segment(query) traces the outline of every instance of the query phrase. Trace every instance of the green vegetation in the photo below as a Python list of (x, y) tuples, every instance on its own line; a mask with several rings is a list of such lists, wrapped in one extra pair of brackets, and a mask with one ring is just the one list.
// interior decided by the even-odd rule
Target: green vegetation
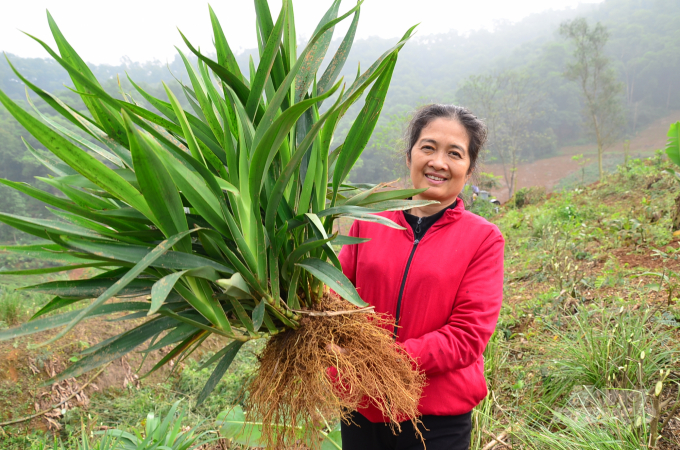
[[(51, 191), (8, 180), (1, 183), (46, 204), (56, 219), (39, 219), (0, 212), (0, 221), (48, 243), (3, 247), (10, 252), (65, 256), (76, 264), (2, 272), (9, 275), (47, 274), (97, 268), (103, 272), (75, 280), (51, 281), (28, 287), (33, 292), (55, 296), (24, 324), (0, 332), (0, 341), (58, 329), (41, 347), (56, 342), (85, 320), (125, 312), (137, 325), (83, 351), (66, 370), (52, 376), (57, 383), (101, 367), (124, 356), (148, 341), (147, 354), (163, 349), (167, 351), (147, 375), (172, 362), (182, 362), (212, 335), (230, 340), (203, 367), (215, 367), (196, 398), (199, 405), (209, 397), (246, 341), (268, 338), (246, 396), (248, 420), (260, 420), (268, 447), (315, 434), (319, 415), (331, 421), (355, 409), (365, 394), (378, 399), (389, 417), (415, 416), (423, 375), (410, 370), (411, 360), (394, 346), (388, 331), (357, 308), (368, 307), (342, 272), (334, 244), (359, 244), (364, 240), (338, 235), (333, 222), (340, 218), (371, 221), (398, 228), (396, 223), (372, 213), (428, 205), (431, 201), (403, 200), (423, 191), (414, 189), (379, 191), (383, 185), (352, 185), (344, 182), (366, 146), (380, 115), (399, 53), (415, 26), (348, 86), (338, 77), (352, 45), (361, 5), (339, 15), (340, 0), (333, 1), (310, 40), (298, 55), (292, 1), (284, 1), (275, 23), (266, 1), (255, 1), (261, 43), (257, 68), (252, 64), (249, 77), (242, 75), (216, 16), (211, 12), (217, 61), (202, 54), (182, 35), (189, 50), (199, 59), (195, 66), (180, 52), (191, 84), (181, 85), (194, 113), (187, 112), (167, 85), (163, 98), (155, 97), (130, 80), (135, 89), (154, 109), (145, 109), (121, 91), (121, 99), (110, 96), (62, 34), (49, 12), (48, 21), (59, 52), (33, 37), (67, 71), (88, 113), (84, 114), (31, 82), (12, 65), (15, 75), (61, 116), (59, 120), (48, 119), (27, 97), (37, 119), (0, 90), (0, 102), (51, 154), (41, 154), (28, 143), (27, 148), (51, 173), (50, 177), (38, 177)], [(366, 93), (362, 108), (340, 146), (330, 149), (338, 122)], [(353, 397), (338, 395), (331, 380), (317, 375), (333, 364), (355, 378), (344, 380), (352, 387)], [(325, 70), (320, 72), (336, 23), (354, 17), (342, 44)], [(323, 348), (333, 342), (348, 350), (342, 362)], [(7, 318), (16, 321), (15, 306), (8, 299)], [(336, 93), (335, 99), (320, 113), (321, 104)]]
[[(551, 12), (526, 19), (517, 25), (463, 37), (454, 34), (392, 50), (368, 76), (342, 93), (333, 93), (331, 77), (293, 86), (280, 98), (275, 95), (296, 63), (293, 39), (283, 37), (283, 49), (256, 59), (251, 72), (241, 55), (232, 59), (225, 47), (215, 56), (247, 90), (261, 89), (252, 99), (230, 76), (214, 72), (200, 53), (175, 60), (171, 67), (188, 85), (168, 80), (164, 88), (160, 69), (128, 62), (126, 68), (139, 88), (109, 76), (122, 68), (93, 67), (91, 77), (62, 39), (57, 39), (67, 64), (10, 57), (18, 72), (72, 106), (63, 117), (41, 98), (24, 99), (23, 85), (0, 64), (3, 103), (11, 108), (33, 132), (68, 127), (75, 133), (64, 147), (97, 148), (89, 161), (116, 182), (87, 179), (43, 150), (42, 142), (65, 158), (68, 153), (30, 135), (0, 108), (0, 175), (7, 186), (0, 186), (1, 216), (37, 236), (0, 228), (0, 240), (14, 245), (0, 248), (0, 336), (36, 315), (65, 327), (114, 294), (104, 290), (135, 266), (142, 274), (105, 306), (112, 310), (134, 308), (77, 327), (90, 334), (34, 347), (59, 335), (53, 329), (0, 344), (0, 422), (24, 417), (54, 403), (49, 396), (41, 404), (41, 384), (53, 377), (47, 369), (71, 366), (62, 383), (84, 386), (98, 349), (116, 350), (109, 358), (123, 368), (117, 384), (89, 391), (87, 401), (58, 406), (47, 421), (41, 418), (0, 427), (0, 447), (7, 450), (78, 448), (103, 450), (123, 441), (105, 440), (100, 432), (113, 428), (129, 433), (128, 448), (143, 448), (165, 418), (188, 434), (211, 440), (206, 449), (255, 447), (263, 430), (256, 424), (250, 437), (241, 430), (249, 397), (241, 388), (255, 376), (266, 338), (300, 323), (302, 306), (323, 292), (321, 286), (337, 275), (330, 264), (300, 266), (296, 248), (331, 262), (340, 245), (352, 242), (332, 234), (333, 217), (373, 211), (396, 199), (343, 180), (378, 182), (404, 176), (399, 137), (411, 107), (426, 100), (453, 101), (458, 85), (469, 76), (510, 71), (544, 80), (539, 88), (544, 107), (525, 128), (525, 133), (549, 137), (549, 144), (522, 143), (514, 162), (546, 156), (563, 144), (586, 142), (577, 89), (563, 75), (573, 49), (555, 33), (562, 21), (573, 18), (574, 12)], [(505, 300), (497, 331), (484, 353), (490, 394), (474, 411), (473, 450), (481, 450), (494, 441), (532, 449), (680, 449), (680, 418), (680, 246), (675, 232), (680, 226), (679, 124), (672, 125), (666, 152), (645, 160), (603, 154), (603, 168), (612, 173), (593, 186), (600, 172), (580, 157), (581, 170), (560, 181), (557, 192), (548, 195), (540, 188), (522, 188), (504, 208), (477, 200), (470, 209), (498, 224), (507, 240)], [(625, 85), (623, 100), (628, 121), (621, 132), (629, 136), (666, 111), (680, 108), (677, 83), (678, 13), (669, 3), (608, 0), (591, 10), (583, 7), (576, 12), (609, 28), (609, 43), (604, 49)], [(265, 117), (275, 123), (305, 101), (297, 132), (286, 132), (260, 167), (252, 163), (258, 139), (269, 138)], [(394, 43), (378, 39), (355, 43), (341, 72), (354, 78), (354, 59), (373, 60)], [(199, 257), (202, 264), (138, 266), (151, 260), (155, 244), (167, 238), (175, 240), (174, 258)], [(314, 438), (326, 448), (338, 448), (337, 423), (323, 423)], [(364, 105), (383, 115), (362, 129), (360, 105), (350, 106), (364, 88), (368, 93)], [(271, 199), (287, 161), (293, 175), (278, 204)], [(37, 195), (70, 213), (53, 213), (9, 186)], [(123, 250), (142, 248), (149, 259), (113, 251), (112, 237)], [(166, 169), (154, 180), (144, 174), (145, 161)], [(333, 55), (339, 44), (320, 31), (316, 36)], [(260, 169), (263, 173), (226, 162), (228, 155)], [(51, 168), (46, 168), (23, 147), (22, 137)], [(89, 95), (60, 90), (70, 75), (76, 89)], [(92, 123), (116, 138), (113, 143), (84, 123)], [(281, 100), (281, 111), (267, 117), (273, 101)], [(483, 174), (479, 186), (497, 184), (498, 180)], [(198, 224), (197, 239), (179, 238)], [(235, 223), (220, 226), (221, 214), (233, 216)], [(260, 9), (261, 27), (275, 29)], [(29, 284), (38, 285), (36, 293), (14, 289)], [(40, 175), (40, 186), (50, 197), (30, 188)], [(289, 165), (296, 150), (309, 156)], [(214, 292), (224, 317), (211, 308)], [(168, 345), (159, 356), (145, 350)], [(345, 208), (322, 216), (328, 206)], [(81, 74), (64, 72), (73, 63)], [(171, 280), (176, 291), (160, 289)], [(237, 338), (226, 348), (224, 337)], [(179, 399), (185, 410), (172, 409)], [(29, 217), (17, 220), (6, 213)], [(146, 317), (152, 306), (157, 316)]]
[[(490, 394), (474, 411), (473, 450), (481, 450), (496, 437), (519, 448), (544, 449), (645, 449), (651, 439), (659, 439), (657, 449), (674, 449), (680, 445), (678, 409), (680, 404), (680, 299), (680, 246), (670, 219), (679, 191), (671, 163), (655, 156), (646, 160), (632, 159), (603, 182), (552, 195), (547, 199), (538, 195), (520, 207), (511, 204), (487, 213), (506, 236), (506, 276), (505, 299), (497, 331), (485, 351), (485, 364)], [(210, 370), (200, 368), (216, 352), (212, 346), (199, 356), (185, 360), (170, 377), (154, 384), (143, 379), (141, 387), (117, 388), (93, 395), (89, 406), (70, 410), (61, 420), (65, 427), (60, 434), (64, 442), (77, 442), (81, 434), (81, 421), (93, 429), (103, 424), (121, 429), (142, 428), (141, 422), (149, 411), (164, 415), (176, 400), (193, 398), (210, 376)], [(233, 445), (248, 440), (237, 425), (243, 418), (240, 408), (232, 409), (243, 379), (253, 375), (257, 350), (246, 346), (262, 344), (258, 340), (248, 342), (216, 389), (214, 395), (185, 418), (186, 425), (202, 423), (201, 430), (219, 430), (219, 436), (233, 438)], [(5, 448), (23, 448), (20, 428), (6, 427)], [(28, 434), (37, 443), (47, 438)], [(331, 423), (325, 432), (334, 430)]]

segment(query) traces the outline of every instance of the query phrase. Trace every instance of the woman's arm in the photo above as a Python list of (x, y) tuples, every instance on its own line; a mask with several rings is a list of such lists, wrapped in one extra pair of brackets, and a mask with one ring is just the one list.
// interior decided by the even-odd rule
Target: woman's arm
[(417, 361), (421, 369), (429, 375), (464, 368), (474, 363), (480, 357), (496, 327), (502, 301), (503, 285), (503, 264), (504, 242), (502, 235), (498, 232), (490, 235), (481, 245), (466, 271), (457, 293), (452, 313), (444, 326), (417, 338), (409, 339), (401, 343), (410, 356)]

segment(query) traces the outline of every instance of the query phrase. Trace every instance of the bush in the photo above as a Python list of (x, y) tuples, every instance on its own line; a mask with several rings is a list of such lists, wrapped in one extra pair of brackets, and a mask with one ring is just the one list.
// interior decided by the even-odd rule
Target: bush
[(546, 198), (546, 191), (545, 187), (538, 186), (536, 187), (530, 187), (522, 188), (517, 191), (514, 196), (514, 207), (521, 208), (525, 206), (538, 203)]

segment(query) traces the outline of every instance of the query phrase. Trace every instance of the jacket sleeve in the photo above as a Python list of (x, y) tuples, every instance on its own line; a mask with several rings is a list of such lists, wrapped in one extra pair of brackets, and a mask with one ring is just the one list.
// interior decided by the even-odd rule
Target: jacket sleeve
[[(354, 286), (356, 286), (356, 278), (357, 256), (358, 245), (344, 245), (338, 257), (340, 261), (343, 273), (347, 276)], [(349, 236), (358, 237), (359, 233), (359, 221), (355, 221), (352, 225), (348, 234)]]
[(418, 338), (409, 339), (401, 343), (409, 355), (415, 359), (422, 370), (429, 375), (461, 369), (473, 364), (482, 354), (496, 326), (502, 302), (503, 286), (503, 273), (504, 239), (497, 230), (482, 243), (468, 267), (457, 292), (452, 312), (445, 325)]

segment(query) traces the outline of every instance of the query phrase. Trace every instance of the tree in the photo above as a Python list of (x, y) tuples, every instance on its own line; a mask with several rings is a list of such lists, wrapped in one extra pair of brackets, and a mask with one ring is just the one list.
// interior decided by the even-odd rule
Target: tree
[(583, 112), (584, 118), (597, 142), (599, 178), (603, 179), (603, 156), (604, 148), (614, 142), (621, 130), (624, 118), (624, 110), (621, 100), (624, 90), (623, 83), (618, 81), (610, 60), (604, 53), (604, 48), (609, 38), (609, 34), (605, 26), (598, 22), (595, 26), (591, 28), (585, 18), (578, 18), (571, 21), (563, 22), (560, 26), (560, 34), (570, 40), (574, 47), (573, 57), (574, 61), (567, 64), (564, 74), (567, 79), (578, 83), (582, 94), (584, 107)]
[(488, 148), (500, 162), (503, 168), (503, 176), (510, 199), (515, 192), (517, 166), (522, 158), (523, 150), (539, 141), (544, 141), (548, 134), (534, 130), (534, 124), (543, 114), (541, 107), (544, 96), (540, 82), (525, 72), (513, 71), (504, 71), (492, 74), (471, 76), (464, 82), (458, 93), (458, 99), (486, 121), (489, 132)]

